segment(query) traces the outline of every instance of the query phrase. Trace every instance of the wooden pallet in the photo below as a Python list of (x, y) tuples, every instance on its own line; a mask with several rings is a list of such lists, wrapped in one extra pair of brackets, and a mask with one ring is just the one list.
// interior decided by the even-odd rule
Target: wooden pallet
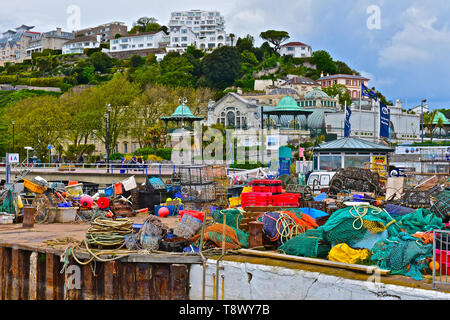
[(248, 228), (248, 223), (254, 221), (256, 221), (256, 218), (261, 214), (267, 212), (273, 212), (283, 210), (281, 209), (286, 208), (288, 207), (268, 206), (247, 206), (245, 209), (245, 213), (244, 213), (240, 223), (239, 228), (245, 232), (247, 232), (249, 227)]

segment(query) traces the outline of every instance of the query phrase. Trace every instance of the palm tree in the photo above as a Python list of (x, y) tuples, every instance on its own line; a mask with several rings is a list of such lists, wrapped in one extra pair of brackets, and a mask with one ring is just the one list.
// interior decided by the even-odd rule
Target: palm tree
[(235, 34), (231, 33), (230, 32), (229, 36), (231, 40), (231, 46), (235, 46), (234, 45)]
[(433, 138), (433, 123), (437, 113), (437, 110), (432, 110), (434, 111), (428, 112), (423, 114), (423, 122), (424, 126), (428, 129), (430, 136), (430, 142), (432, 142)]

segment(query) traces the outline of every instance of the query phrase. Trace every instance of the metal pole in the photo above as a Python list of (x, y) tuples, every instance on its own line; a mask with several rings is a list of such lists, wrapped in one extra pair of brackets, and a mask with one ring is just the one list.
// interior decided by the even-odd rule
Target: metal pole
[(15, 150), (15, 121), (12, 121), (13, 135), (13, 154)]
[(106, 131), (107, 137), (106, 136), (107, 144), (107, 172), (109, 175), (110, 171), (110, 163), (109, 159), (110, 155), (110, 114), (111, 106), (109, 103), (107, 109), (106, 129), (107, 133)]

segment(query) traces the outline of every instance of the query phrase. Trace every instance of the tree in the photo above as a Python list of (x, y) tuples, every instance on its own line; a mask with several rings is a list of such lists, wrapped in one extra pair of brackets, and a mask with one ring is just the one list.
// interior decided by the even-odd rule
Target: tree
[(328, 52), (323, 50), (321, 50), (313, 52), (312, 57), (312, 62), (316, 65), (317, 69), (317, 72), (321, 72), (332, 74), (336, 74), (337, 72), (337, 68), (331, 56)]
[(153, 65), (140, 67), (130, 74), (130, 79), (142, 89), (144, 89), (147, 85), (152, 83), (156, 83), (161, 74), (160, 70), (159, 65), (155, 64)]
[(260, 37), (265, 40), (272, 44), (274, 47), (274, 52), (278, 52), (281, 47), (281, 44), (290, 38), (289, 33), (285, 31), (273, 30), (268, 30), (260, 33)]
[(432, 110), (434, 111), (427, 112), (423, 114), (423, 122), (424, 126), (428, 129), (430, 136), (430, 142), (432, 142), (434, 133), (433, 130), (434, 124), (434, 120), (437, 114), (437, 110)]
[(160, 63), (161, 74), (158, 78), (158, 83), (175, 87), (180, 86), (193, 86), (195, 80), (192, 73), (195, 67), (191, 64), (186, 56), (180, 56), (177, 52), (167, 54), (164, 58)]
[(98, 71), (104, 73), (112, 66), (111, 58), (106, 55), (105, 53), (101, 52), (94, 52), (89, 58), (90, 62), (91, 62), (95, 69), (95, 71)]
[(231, 46), (235, 46), (234, 45), (235, 34), (234, 33), (230, 33), (229, 35), (231, 42)]
[(138, 68), (145, 64), (145, 60), (142, 56), (138, 55), (132, 55), (130, 59), (131, 63), (131, 67), (134, 68)]
[(152, 17), (140, 17), (134, 24), (133, 22), (133, 27), (129, 32), (129, 34), (135, 34), (138, 32), (142, 33), (147, 32), (152, 32), (163, 31), (167, 33), (168, 30), (166, 26), (161, 26), (161, 25), (157, 23), (157, 19)]
[(69, 117), (68, 111), (60, 107), (59, 98), (51, 96), (38, 96), (21, 100), (8, 106), (4, 116), (7, 122), (15, 121), (15, 141), (17, 150), (23, 150), (24, 146), (29, 146), (33, 147), (40, 158), (47, 158), (48, 152), (47, 145), (57, 146), (63, 142), (68, 126), (67, 120)]
[(237, 43), (236, 41), (236, 46), (241, 53), (244, 51), (253, 51), (254, 47), (254, 37), (249, 34), (244, 38), (238, 38)]
[(340, 74), (346, 74), (353, 75), (351, 74), (360, 75), (357, 71), (352, 69), (345, 63), (341, 61), (335, 61), (335, 64), (337, 69), (337, 73)]
[(157, 125), (149, 128), (148, 128), (144, 139), (145, 143), (146, 144), (151, 145), (153, 148), (155, 156), (159, 145), (163, 144), (165, 141), (165, 136), (168, 134), (167, 129), (165, 126)]
[(322, 88), (322, 91), (326, 93), (328, 95), (332, 97), (337, 97), (338, 95), (339, 100), (339, 104), (343, 107), (344, 107), (346, 103), (349, 107), (352, 103), (352, 101), (350, 93), (346, 86), (341, 84), (332, 84), (334, 85)]
[(239, 75), (241, 68), (240, 54), (236, 47), (224, 46), (215, 50), (210, 54), (203, 58), (202, 63), (202, 70), (206, 80), (210, 87), (224, 90), (228, 86), (232, 85)]

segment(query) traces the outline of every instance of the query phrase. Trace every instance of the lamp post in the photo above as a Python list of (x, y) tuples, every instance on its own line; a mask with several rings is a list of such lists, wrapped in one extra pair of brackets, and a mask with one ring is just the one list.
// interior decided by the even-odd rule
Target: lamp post
[(106, 133), (107, 157), (107, 172), (109, 175), (110, 171), (109, 165), (110, 149), (110, 118), (111, 108), (111, 104), (108, 104), (107, 107), (107, 113), (105, 114), (106, 122)]
[(421, 102), (421, 140), (422, 144), (424, 141), (423, 124), (423, 104), (427, 102), (426, 98), (425, 100), (424, 98)]
[(27, 160), (26, 162), (28, 167), (29, 163), (29, 151), (31, 150), (35, 150), (31, 147), (28, 146), (23, 148), (27, 150)]
[(179, 97), (179, 102), (181, 103), (182, 107), (182, 116), (181, 125), (183, 129), (184, 127), (184, 106), (185, 106), (187, 102), (187, 98), (183, 97)]
[(13, 146), (13, 150), (12, 150), (14, 154), (15, 148), (15, 122), (13, 119), (12, 123), (13, 135), (13, 141), (12, 139)]

